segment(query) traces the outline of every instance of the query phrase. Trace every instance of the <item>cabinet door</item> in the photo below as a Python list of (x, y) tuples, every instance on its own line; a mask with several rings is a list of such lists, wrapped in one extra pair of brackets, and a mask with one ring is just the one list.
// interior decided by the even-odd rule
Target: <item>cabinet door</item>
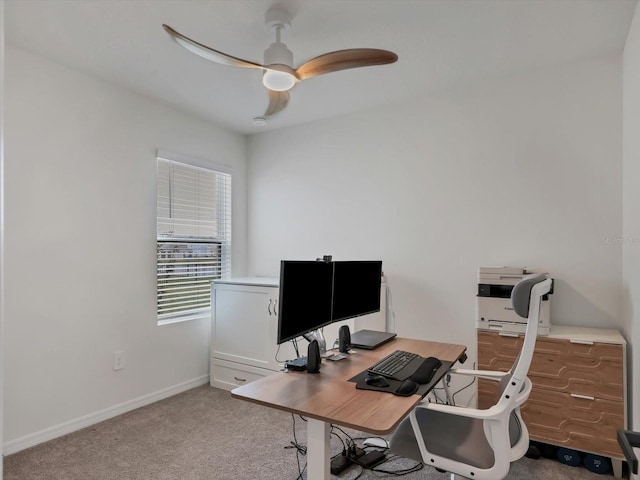
[(214, 292), (214, 298), (212, 332), (212, 357), (268, 369), (275, 347), (275, 343), (270, 326), (270, 317), (274, 317), (274, 303), (277, 298), (278, 288), (241, 285), (225, 285), (216, 285)]

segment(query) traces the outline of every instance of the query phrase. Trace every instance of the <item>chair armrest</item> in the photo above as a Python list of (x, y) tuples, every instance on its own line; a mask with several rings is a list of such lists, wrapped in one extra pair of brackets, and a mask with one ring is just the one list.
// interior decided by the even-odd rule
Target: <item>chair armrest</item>
[(458, 369), (452, 369), (447, 373), (469, 376), (474, 376), (485, 379), (490, 380), (498, 381), (505, 376), (509, 374), (509, 372), (482, 370)]

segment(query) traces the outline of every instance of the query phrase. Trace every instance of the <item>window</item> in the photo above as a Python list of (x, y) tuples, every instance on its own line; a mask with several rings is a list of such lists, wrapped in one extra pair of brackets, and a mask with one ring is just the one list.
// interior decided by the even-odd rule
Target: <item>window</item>
[(159, 323), (193, 318), (206, 313), (210, 307), (210, 282), (215, 279), (229, 277), (231, 268), (231, 174), (165, 158), (159, 155), (157, 161), (157, 311)]

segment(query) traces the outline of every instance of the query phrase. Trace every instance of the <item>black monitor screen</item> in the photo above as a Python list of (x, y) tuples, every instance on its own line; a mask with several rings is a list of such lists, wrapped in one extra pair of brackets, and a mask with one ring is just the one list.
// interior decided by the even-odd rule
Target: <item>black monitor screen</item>
[(279, 299), (278, 324), (278, 334), (277, 343), (280, 344), (331, 323), (332, 300), (333, 262), (307, 261), (286, 261), (281, 261)]
[(380, 311), (380, 301), (382, 266), (382, 261), (335, 261), (334, 266), (334, 280), (332, 321), (338, 321)]

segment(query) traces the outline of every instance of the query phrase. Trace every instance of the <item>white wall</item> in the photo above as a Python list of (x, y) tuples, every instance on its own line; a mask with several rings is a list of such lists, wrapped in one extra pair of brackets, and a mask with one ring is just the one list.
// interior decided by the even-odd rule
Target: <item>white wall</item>
[(487, 265), (509, 265), (546, 268), (557, 281), (552, 303), (553, 323), (623, 329), (620, 311), (622, 254), (621, 154), (621, 57), (617, 55), (536, 72), (402, 104), (250, 137), (249, 143), (248, 186), (249, 274), (277, 275), (280, 259), (312, 258), (329, 253), (338, 259), (381, 258), (392, 293), (398, 334), (466, 344), (475, 360), (475, 303), (477, 267)]
[(632, 403), (632, 428), (640, 432), (640, 350), (640, 219), (638, 215), (638, 207), (640, 203), (640, 137), (638, 133), (640, 129), (640, 4), (637, 8), (625, 47), (623, 61), (623, 173), (623, 219), (624, 223), (623, 244), (623, 284), (625, 299), (625, 319), (628, 323), (632, 347), (629, 366), (632, 380), (632, 397), (637, 400)]
[[(4, 279), (4, 188), (4, 98), (4, 2), (0, 2), (0, 445), (3, 445), (3, 416), (4, 412), (3, 403), (4, 381)], [(0, 462), (0, 480), (3, 478), (3, 462)]]
[[(6, 323), (5, 438), (10, 451), (24, 446), (38, 437), (58, 433), (84, 416), (113, 413), (114, 409), (165, 391), (207, 381), (209, 324), (207, 319), (157, 327), (155, 309), (155, 150), (159, 149), (228, 165), (234, 169), (234, 273), (245, 274), (246, 202), (246, 151), (245, 138), (98, 80), (11, 47), (6, 55), (6, 311)], [(125, 370), (112, 371), (112, 354), (118, 350), (125, 350)]]

